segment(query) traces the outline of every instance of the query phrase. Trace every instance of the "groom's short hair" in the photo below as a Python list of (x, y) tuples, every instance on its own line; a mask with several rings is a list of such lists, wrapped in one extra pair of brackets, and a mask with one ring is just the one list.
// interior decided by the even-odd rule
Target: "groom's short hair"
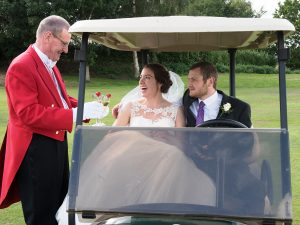
[(189, 71), (192, 70), (199, 68), (203, 77), (203, 81), (206, 82), (210, 77), (214, 78), (214, 87), (216, 90), (216, 86), (218, 77), (218, 73), (216, 67), (212, 64), (208, 62), (204, 61), (200, 61), (192, 65), (189, 69)]

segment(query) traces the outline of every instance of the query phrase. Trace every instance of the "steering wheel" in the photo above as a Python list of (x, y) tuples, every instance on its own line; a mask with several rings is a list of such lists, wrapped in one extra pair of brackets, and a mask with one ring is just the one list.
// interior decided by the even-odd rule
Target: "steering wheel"
[(202, 124), (195, 126), (198, 127), (214, 127), (237, 128), (248, 128), (247, 126), (238, 121), (230, 119), (212, 119), (214, 120), (209, 120), (202, 123)]

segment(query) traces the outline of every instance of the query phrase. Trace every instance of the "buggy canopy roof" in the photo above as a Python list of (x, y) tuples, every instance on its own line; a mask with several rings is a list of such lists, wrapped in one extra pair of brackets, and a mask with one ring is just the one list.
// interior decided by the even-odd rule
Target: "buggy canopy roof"
[(295, 27), (287, 19), (269, 18), (234, 18), (218, 17), (186, 16), (171, 16), (167, 17), (138, 17), (132, 18), (110, 19), (83, 20), (75, 23), (68, 30), (76, 35), (81, 35), (85, 32), (90, 33), (89, 39), (113, 49), (127, 51), (149, 50), (151, 52), (169, 52), (192, 51), (206, 51), (236, 49), (241, 49), (264, 48), (277, 40), (277, 31), (282, 31), (285, 36), (296, 30)]

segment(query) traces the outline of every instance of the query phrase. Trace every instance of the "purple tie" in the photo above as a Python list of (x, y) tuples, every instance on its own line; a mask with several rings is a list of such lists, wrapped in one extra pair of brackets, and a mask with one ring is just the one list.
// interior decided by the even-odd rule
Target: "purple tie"
[(204, 108), (205, 104), (202, 100), (199, 104), (199, 105), (196, 121), (196, 125), (199, 125), (203, 123), (204, 121)]

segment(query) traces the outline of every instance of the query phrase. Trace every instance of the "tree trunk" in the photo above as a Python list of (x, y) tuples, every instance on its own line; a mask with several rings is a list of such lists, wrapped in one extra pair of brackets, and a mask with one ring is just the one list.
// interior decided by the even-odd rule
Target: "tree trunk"
[(133, 58), (134, 72), (134, 77), (137, 77), (135, 78), (139, 77), (140, 73), (139, 68), (139, 64), (138, 60), (137, 53), (135, 50), (133, 53)]
[(90, 75), (89, 71), (89, 67), (87, 64), (86, 69), (86, 81), (90, 81)]

